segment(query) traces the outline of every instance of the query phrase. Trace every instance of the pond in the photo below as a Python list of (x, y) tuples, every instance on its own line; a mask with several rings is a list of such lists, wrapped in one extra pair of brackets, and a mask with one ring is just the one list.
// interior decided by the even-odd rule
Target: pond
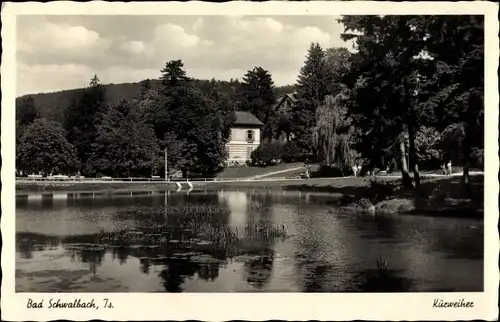
[(239, 191), (157, 192), (24, 194), (16, 196), (16, 292), (398, 292), (483, 291), (483, 221), (476, 220), (408, 215), (378, 216), (342, 213), (335, 206), (335, 196), (326, 194), (284, 191), (247, 190)]

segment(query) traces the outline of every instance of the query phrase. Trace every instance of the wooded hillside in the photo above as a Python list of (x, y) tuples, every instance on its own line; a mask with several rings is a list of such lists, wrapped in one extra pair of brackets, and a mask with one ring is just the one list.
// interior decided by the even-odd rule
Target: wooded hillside
[[(64, 117), (63, 114), (65, 108), (71, 104), (72, 100), (82, 95), (85, 89), (81, 88), (47, 93), (29, 94), (16, 98), (16, 105), (18, 105), (20, 100), (28, 96), (32, 97), (36, 106), (40, 116), (52, 121), (63, 122)], [(127, 100), (140, 97), (141, 92), (141, 82), (130, 83), (110, 84), (104, 85), (105, 100), (110, 103), (116, 103), (122, 99)], [(236, 96), (236, 88), (241, 83), (237, 80), (229, 81), (216, 81), (224, 92), (232, 97)], [(276, 87), (275, 92), (276, 98), (288, 93), (293, 92), (293, 84), (288, 86)], [(210, 80), (195, 80), (196, 86), (203, 91), (207, 91), (210, 87)], [(160, 80), (155, 79), (150, 81), (153, 87), (157, 86), (160, 82)]]

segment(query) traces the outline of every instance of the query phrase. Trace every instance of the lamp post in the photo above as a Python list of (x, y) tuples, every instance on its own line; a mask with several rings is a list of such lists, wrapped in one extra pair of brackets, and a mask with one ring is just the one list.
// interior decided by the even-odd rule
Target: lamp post
[(167, 182), (169, 181), (168, 174), (168, 157), (167, 150), (165, 147), (164, 151), (165, 159), (165, 181)]

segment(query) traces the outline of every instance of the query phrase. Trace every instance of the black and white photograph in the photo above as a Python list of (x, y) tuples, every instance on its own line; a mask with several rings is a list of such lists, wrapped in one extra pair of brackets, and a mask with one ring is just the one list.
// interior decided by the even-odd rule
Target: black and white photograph
[[(428, 299), (426, 309), (452, 307), (462, 310), (488, 306), (468, 298), (467, 294), (486, 294), (490, 269), (486, 260), (486, 237), (492, 238), (498, 257), (498, 203), (486, 204), (498, 196), (498, 104), (486, 103), (486, 76), (495, 77), (498, 65), (486, 68), (486, 13), (410, 14), (343, 14), (341, 10), (299, 14), (268, 10), (248, 13), (215, 7), (210, 15), (196, 10), (179, 14), (153, 9), (112, 13), (113, 4), (97, 14), (97, 3), (87, 3), (88, 9), (16, 14), (12, 45), (2, 54), (15, 56), (14, 79), (2, 77), (2, 93), (8, 82), (13, 100), (2, 100), (2, 205), (11, 204), (8, 209), (3, 206), (2, 231), (11, 230), (12, 294), (23, 294), (23, 308), (72, 307), (80, 294), (107, 293), (106, 303), (97, 301), (96, 312), (113, 310), (113, 294), (126, 293), (184, 293), (294, 293), (365, 294), (438, 294)], [(72, 293), (71, 300), (55, 300), (51, 293)], [(498, 270), (491, 281), (498, 288)], [(485, 182), (487, 172), (494, 183)], [(498, 37), (492, 44), (498, 51)]]

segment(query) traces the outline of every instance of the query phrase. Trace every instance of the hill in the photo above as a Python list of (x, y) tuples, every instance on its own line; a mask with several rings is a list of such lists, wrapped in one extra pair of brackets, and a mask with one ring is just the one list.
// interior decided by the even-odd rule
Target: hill
[[(21, 99), (27, 96), (33, 97), (34, 103), (41, 116), (50, 120), (61, 122), (63, 121), (63, 112), (66, 107), (70, 105), (73, 99), (78, 97), (82, 93), (83, 89), (78, 89), (66, 90), (47, 93), (29, 94), (16, 98), (16, 106)], [(111, 103), (116, 102), (122, 99), (129, 99), (139, 97), (141, 92), (141, 82), (130, 83), (110, 84), (104, 85), (106, 94), (106, 101)], [(236, 80), (229, 81), (216, 81), (220, 89), (235, 99), (237, 89), (240, 83)], [(276, 87), (276, 98), (285, 94), (293, 91), (293, 86), (288, 86)], [(210, 84), (210, 80), (194, 80), (195, 86), (204, 91), (208, 89)], [(159, 80), (151, 80), (151, 84), (154, 88), (159, 82)]]

